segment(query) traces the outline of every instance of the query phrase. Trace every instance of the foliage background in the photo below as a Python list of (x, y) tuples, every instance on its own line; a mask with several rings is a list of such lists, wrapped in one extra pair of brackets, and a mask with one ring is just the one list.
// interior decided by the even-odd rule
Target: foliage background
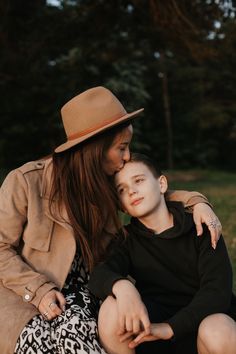
[(1, 0), (0, 5), (1, 18), (0, 39), (1, 50), (0, 63), (0, 98), (1, 102), (0, 141), (0, 167), (9, 169), (29, 160), (50, 153), (55, 146), (65, 140), (60, 120), (60, 108), (71, 97), (92, 86), (103, 85), (113, 90), (128, 110), (145, 107), (145, 114), (135, 123), (136, 135), (134, 143), (135, 149), (151, 153), (165, 167), (171, 168), (202, 167), (236, 170), (235, 158), (232, 153), (236, 147), (236, 92), (235, 88), (236, 32), (234, 8), (234, 2), (230, 1), (192, 0), (169, 0), (164, 2), (159, 0), (135, 0), (131, 1), (117, 0), (49, 0)]

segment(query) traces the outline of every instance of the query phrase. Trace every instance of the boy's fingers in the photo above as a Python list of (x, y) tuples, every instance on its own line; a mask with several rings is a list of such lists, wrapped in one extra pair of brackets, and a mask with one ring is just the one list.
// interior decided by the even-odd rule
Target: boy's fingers
[(125, 332), (125, 318), (121, 316), (119, 319), (119, 326), (117, 334), (120, 335), (124, 334)]
[(145, 333), (148, 334), (150, 333), (150, 327), (151, 325), (148, 315), (146, 316), (144, 316), (141, 321), (142, 323), (143, 328)]
[(144, 331), (142, 332), (129, 343), (129, 347), (132, 348), (134, 348), (144, 340), (142, 340), (146, 335), (145, 331)]
[(133, 349), (138, 346), (138, 343), (137, 343), (133, 341), (131, 341), (128, 345), (129, 348), (132, 349)]
[(132, 339), (133, 335), (133, 332), (126, 332), (125, 334), (121, 335), (119, 340), (121, 341), (119, 342), (123, 342), (129, 339)]
[(133, 331), (133, 323), (131, 319), (126, 319), (125, 328), (126, 331), (129, 332)]
[(137, 320), (133, 320), (133, 333), (137, 333), (140, 332), (140, 323), (139, 319), (135, 319)]

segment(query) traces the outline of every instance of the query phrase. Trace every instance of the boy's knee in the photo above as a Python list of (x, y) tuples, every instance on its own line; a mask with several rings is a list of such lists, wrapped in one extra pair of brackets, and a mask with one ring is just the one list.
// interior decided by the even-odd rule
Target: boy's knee
[(99, 334), (100, 336), (105, 334), (109, 336), (113, 334), (117, 331), (117, 325), (118, 321), (117, 312), (116, 301), (112, 296), (108, 296), (104, 301), (101, 306), (99, 311), (98, 320), (98, 326)]
[(236, 342), (236, 325), (233, 319), (228, 316), (224, 314), (218, 313), (219, 314), (214, 314), (207, 317), (202, 321), (199, 327), (198, 334), (198, 345), (203, 347), (207, 349), (206, 353), (210, 353), (214, 354), (221, 353), (231, 353), (231, 350), (235, 350)]
[(113, 354), (134, 354), (134, 350), (129, 348), (126, 341), (120, 342), (118, 334), (117, 336), (118, 328), (118, 316), (117, 305), (116, 301), (112, 296), (108, 296), (101, 306), (99, 311), (98, 320), (98, 326), (99, 338), (102, 345), (107, 352)]

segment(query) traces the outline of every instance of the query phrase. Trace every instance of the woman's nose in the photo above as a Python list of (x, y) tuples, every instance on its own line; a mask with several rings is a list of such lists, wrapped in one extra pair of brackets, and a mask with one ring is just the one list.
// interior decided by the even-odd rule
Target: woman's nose
[(127, 148), (124, 153), (123, 159), (126, 163), (127, 162), (130, 160), (130, 152), (129, 148)]

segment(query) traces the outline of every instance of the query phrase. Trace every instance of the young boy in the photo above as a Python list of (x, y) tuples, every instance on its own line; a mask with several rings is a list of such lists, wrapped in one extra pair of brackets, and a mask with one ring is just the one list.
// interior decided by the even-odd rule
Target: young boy
[(216, 250), (212, 250), (206, 227), (202, 237), (197, 237), (191, 213), (186, 213), (182, 205), (177, 202), (166, 203), (164, 195), (167, 189), (167, 181), (165, 176), (155, 168), (153, 162), (146, 156), (139, 154), (133, 154), (130, 161), (115, 175), (115, 184), (123, 210), (132, 216), (131, 222), (126, 228), (128, 235), (105, 262), (97, 266), (91, 275), (89, 286), (93, 293), (98, 297), (105, 300), (101, 306), (98, 323), (100, 339), (107, 352), (111, 354), (124, 354), (137, 352), (146, 354), (159, 353), (193, 354), (197, 353), (204, 354), (236, 354), (236, 326), (233, 318), (232, 304), (235, 299), (232, 293), (232, 271), (226, 248), (222, 236), (219, 241)]

